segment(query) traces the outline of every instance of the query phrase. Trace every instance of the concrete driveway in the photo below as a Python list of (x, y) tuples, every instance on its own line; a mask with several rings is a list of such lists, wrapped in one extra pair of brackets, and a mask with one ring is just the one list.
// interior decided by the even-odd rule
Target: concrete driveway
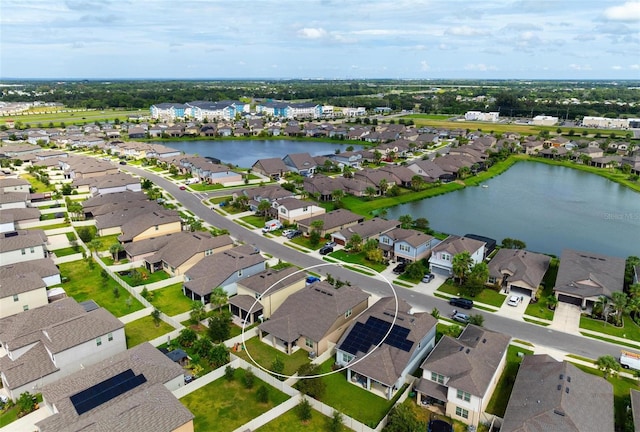
[(574, 334), (579, 334), (579, 327), (581, 312), (581, 308), (575, 305), (562, 302), (558, 302), (555, 311), (553, 321), (549, 328), (555, 329), (561, 331)]

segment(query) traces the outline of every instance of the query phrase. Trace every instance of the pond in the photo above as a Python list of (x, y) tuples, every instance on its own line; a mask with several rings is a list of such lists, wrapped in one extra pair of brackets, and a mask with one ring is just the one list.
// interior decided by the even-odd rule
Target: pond
[[(283, 157), (290, 153), (300, 153), (307, 152), (313, 156), (334, 154), (336, 149), (343, 151), (351, 144), (341, 144), (330, 142), (308, 141), (274, 140), (191, 140), (187, 141), (155, 142), (190, 154), (197, 154), (204, 157), (208, 156), (218, 158), (224, 163), (231, 163), (243, 168), (249, 168), (259, 159), (275, 157)], [(354, 150), (359, 150), (363, 147), (355, 145)]]
[(428, 219), (432, 228), (438, 231), (460, 235), (471, 233), (494, 238), (500, 243), (506, 236), (525, 241), (529, 250), (559, 255), (564, 248), (588, 251), (626, 258), (630, 255), (640, 256), (640, 194), (599, 176), (566, 167), (554, 166), (533, 162), (519, 162), (504, 173), (484, 183), (484, 187), (469, 187), (462, 190), (388, 209), (388, 218), (396, 218), (409, 213), (413, 218), (424, 217)]

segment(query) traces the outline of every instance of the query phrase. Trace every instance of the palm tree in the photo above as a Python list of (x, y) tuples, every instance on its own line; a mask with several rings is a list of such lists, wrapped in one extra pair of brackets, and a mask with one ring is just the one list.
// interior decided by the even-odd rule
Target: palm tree
[(376, 189), (372, 186), (367, 186), (364, 192), (367, 197), (371, 198), (376, 195)]
[(628, 298), (625, 292), (613, 292), (612, 295), (612, 305), (616, 315), (616, 326), (622, 326), (622, 314), (627, 311), (628, 302)]
[(265, 219), (266, 220), (268, 216), (268, 212), (271, 207), (270, 201), (266, 200), (261, 200), (258, 206), (258, 211)]
[(332, 196), (333, 200), (339, 203), (341, 202), (345, 195), (345, 192), (341, 189), (337, 189), (332, 191)]
[(387, 179), (383, 179), (385, 178), (381, 179), (378, 186), (380, 191), (381, 195), (384, 195), (386, 192), (389, 186)]
[(460, 285), (462, 285), (469, 273), (473, 262), (470, 252), (466, 251), (461, 252), (461, 253), (454, 255), (452, 262), (452, 268), (454, 276), (458, 278)]
[(401, 224), (402, 229), (407, 229), (411, 228), (413, 221), (413, 217), (409, 214), (405, 214), (407, 215), (401, 215), (398, 219)]

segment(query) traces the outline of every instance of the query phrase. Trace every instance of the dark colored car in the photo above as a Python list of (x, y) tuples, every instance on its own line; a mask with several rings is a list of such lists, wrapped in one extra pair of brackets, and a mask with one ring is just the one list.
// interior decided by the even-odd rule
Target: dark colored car
[(403, 273), (406, 269), (406, 264), (405, 262), (401, 262), (393, 269), (393, 273), (398, 274), (399, 274)]
[(322, 255), (326, 255), (334, 251), (333, 247), (329, 246), (323, 246), (319, 251), (320, 254)]
[(123, 160), (122, 160), (118, 163), (121, 165), (127, 165), (127, 162)]
[(301, 235), (302, 235), (302, 232), (300, 230), (296, 230), (291, 232), (286, 236), (288, 239), (292, 239)]
[(473, 301), (468, 299), (462, 298), (453, 298), (449, 299), (449, 305), (460, 307), (466, 309), (471, 309), (473, 306)]

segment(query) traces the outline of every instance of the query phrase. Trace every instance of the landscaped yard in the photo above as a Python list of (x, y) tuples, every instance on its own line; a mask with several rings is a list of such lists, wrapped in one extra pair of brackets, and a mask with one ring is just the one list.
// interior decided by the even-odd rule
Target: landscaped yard
[(506, 407), (514, 385), (516, 376), (520, 365), (522, 361), (522, 357), (518, 357), (518, 353), (523, 353), (526, 355), (533, 354), (533, 351), (527, 350), (513, 345), (509, 345), (507, 353), (507, 362), (491, 399), (487, 407), (487, 412), (503, 417), (506, 410)]
[(310, 250), (318, 250), (324, 245), (325, 241), (321, 240), (317, 245), (313, 246), (312, 246), (310, 240), (309, 242), (309, 237), (301, 236), (299, 236), (289, 240), (288, 241), (292, 243), (303, 247)]
[(195, 191), (206, 191), (220, 189), (224, 188), (225, 187), (221, 184), (217, 183), (212, 184), (204, 183), (195, 183), (190, 185), (190, 189), (191, 188)]
[(343, 250), (339, 250), (329, 254), (330, 257), (346, 262), (350, 263), (357, 264), (370, 268), (380, 273), (388, 267), (384, 264), (372, 262), (366, 259), (364, 252), (356, 253), (348, 253)]
[(132, 269), (132, 272), (127, 272), (124, 274), (119, 275), (122, 280), (126, 282), (130, 286), (139, 286), (149, 284), (160, 281), (168, 279), (171, 277), (169, 274), (161, 270), (151, 273), (145, 269), (141, 268), (138, 269), (142, 275), (141, 277), (132, 277), (131, 274), (136, 269)]
[(155, 307), (169, 316), (173, 316), (191, 310), (191, 300), (182, 293), (182, 283), (177, 283), (161, 289), (155, 290), (150, 292), (153, 297), (150, 301), (153, 305)]
[[(290, 398), (285, 394), (257, 379), (252, 389), (246, 389), (242, 382), (245, 370), (236, 368), (234, 380), (229, 382), (223, 377), (197, 390), (182, 398), (181, 402), (195, 415), (194, 426), (195, 431), (222, 432), (232, 431)], [(266, 404), (258, 402), (256, 396), (257, 389), (264, 384), (269, 391), (269, 400)]]
[[(311, 419), (303, 423), (298, 416), (297, 411), (297, 407), (294, 408), (261, 427), (256, 430), (256, 432), (297, 432), (301, 430), (312, 432), (325, 432), (329, 430), (328, 426), (331, 420), (332, 419), (314, 410), (311, 411)], [(351, 430), (344, 426), (343, 425), (340, 431), (345, 432)]]
[[(504, 302), (506, 295), (501, 294), (495, 290), (490, 288), (486, 288), (479, 294), (473, 298), (474, 301), (497, 307), (501, 307)], [(448, 280), (436, 290), (456, 296), (459, 296), (469, 298), (468, 296), (460, 295), (462, 291), (460, 286)]]
[(527, 307), (525, 314), (534, 317), (553, 321), (554, 311), (548, 308), (548, 298), (553, 295), (553, 289), (554, 288), (558, 270), (559, 260), (556, 258), (552, 258), (548, 269), (544, 277), (542, 284), (544, 288), (539, 293), (539, 299), (537, 303), (530, 303)]
[[(59, 264), (61, 275), (69, 280), (61, 285), (67, 294), (79, 302), (91, 299), (109, 311), (117, 317), (123, 316), (135, 311), (142, 309), (143, 305), (137, 300), (130, 296), (128, 292), (114, 281), (111, 277), (104, 279), (101, 276), (101, 268), (97, 263), (92, 270), (85, 260), (79, 260), (74, 262)], [(118, 287), (119, 297), (114, 296), (114, 288)]]
[(101, 236), (97, 236), (96, 239), (100, 241), (102, 245), (100, 249), (102, 251), (110, 250), (109, 249), (113, 244), (118, 243), (119, 243), (118, 238), (119, 234), (112, 234), (114, 235)]
[(55, 191), (55, 186), (51, 184), (48, 186), (32, 175), (27, 173), (25, 173), (20, 175), (20, 178), (27, 180), (30, 184), (35, 193), (39, 193)]
[(209, 202), (211, 205), (216, 204), (227, 201), (232, 199), (232, 196), (228, 195), (230, 196), (215, 197), (210, 199)]
[[(4, 407), (6, 408), (0, 412), (0, 428), (1, 428), (17, 420), (19, 412), (19, 407), (15, 404), (12, 408)], [(42, 403), (43, 399), (41, 393), (36, 393), (36, 400), (40, 408), (44, 409)]]
[[(261, 341), (258, 337), (254, 337), (245, 341), (246, 348), (255, 362), (267, 369), (271, 369), (271, 365), (277, 356), (284, 364), (284, 369), (283, 374), (290, 375), (294, 374), (303, 364), (309, 363), (308, 352), (302, 349), (300, 349), (291, 355), (288, 355)], [(245, 350), (233, 353), (242, 358), (250, 363), (253, 363)]]
[(59, 249), (52, 250), (52, 251), (56, 256), (57, 257), (61, 257), (71, 255), (78, 253), (81, 253), (84, 249), (78, 246), (76, 247), (70, 247)]
[(594, 331), (609, 335), (627, 339), (631, 341), (640, 341), (640, 328), (626, 313), (623, 317), (623, 327), (617, 327), (610, 323), (603, 322), (605, 321), (593, 319), (583, 315), (580, 319), (580, 328)]
[(125, 330), (127, 345), (128, 349), (137, 345), (154, 339), (173, 330), (173, 327), (163, 321), (162, 320), (157, 328), (152, 318), (150, 315), (125, 324)]
[(240, 219), (245, 222), (257, 228), (263, 228), (265, 225), (265, 219), (263, 216), (249, 215), (241, 218)]

